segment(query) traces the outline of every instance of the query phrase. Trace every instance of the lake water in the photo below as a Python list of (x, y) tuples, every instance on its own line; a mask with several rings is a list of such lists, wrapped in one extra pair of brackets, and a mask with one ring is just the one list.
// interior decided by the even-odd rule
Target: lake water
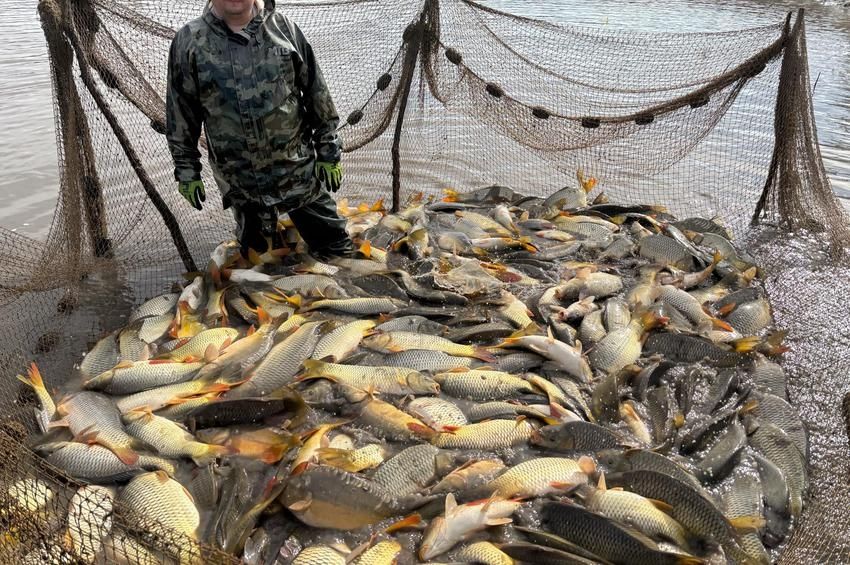
[[(484, 3), (500, 9), (557, 22), (657, 31), (697, 31), (737, 29), (781, 21), (785, 12), (801, 5), (806, 8), (811, 74), (817, 80), (814, 96), (818, 127), (824, 160), (834, 188), (839, 196), (850, 200), (850, 9), (838, 1), (807, 2), (739, 0), (636, 0), (624, 1), (590, 0), (492, 0)], [(49, 230), (58, 185), (49, 70), (44, 39), (37, 14), (35, 1), (0, 0), (0, 11), (6, 20), (0, 31), (0, 39), (4, 48), (0, 53), (0, 125), (0, 226), (40, 238)]]

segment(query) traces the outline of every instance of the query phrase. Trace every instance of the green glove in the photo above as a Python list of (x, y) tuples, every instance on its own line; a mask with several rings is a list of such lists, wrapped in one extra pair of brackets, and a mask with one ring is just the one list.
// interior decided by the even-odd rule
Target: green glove
[(202, 210), (202, 205), (201, 203), (205, 201), (205, 188), (202, 180), (196, 180), (194, 181), (190, 181), (180, 182), (178, 186), (178, 191), (192, 206), (198, 210)]
[(315, 175), (320, 182), (324, 184), (325, 188), (329, 191), (334, 193), (338, 191), (340, 187), (342, 178), (342, 168), (339, 163), (321, 162), (316, 162), (315, 167)]

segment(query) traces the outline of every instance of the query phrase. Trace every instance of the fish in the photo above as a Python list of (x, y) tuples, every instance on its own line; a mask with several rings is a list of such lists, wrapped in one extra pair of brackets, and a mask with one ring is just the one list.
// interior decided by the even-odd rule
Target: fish
[(802, 455), (808, 458), (809, 454), (808, 435), (805, 426), (796, 409), (792, 406), (782, 397), (767, 393), (754, 392), (749, 396), (757, 403), (751, 413), (762, 422), (768, 422), (778, 427), (788, 435)]
[(479, 531), (491, 526), (506, 524), (514, 521), (510, 517), (520, 506), (521, 502), (495, 498), (458, 505), (453, 495), (449, 493), (446, 498), (444, 514), (432, 520), (426, 531), (418, 552), (419, 558), (424, 561), (432, 559), (450, 550), (457, 544)]
[(360, 475), (343, 471), (333, 467), (317, 465), (308, 467), (302, 472), (290, 477), (280, 497), (280, 502), (287, 508), (304, 524), (317, 528), (324, 528), (340, 530), (351, 530), (379, 522), (384, 519), (404, 512), (413, 506), (420, 505), (427, 501), (416, 495), (407, 498), (397, 497)]
[(664, 505), (658, 501), (654, 502), (639, 495), (631, 492), (606, 489), (603, 474), (598, 489), (586, 484), (574, 493), (584, 504), (586, 509), (631, 527), (654, 539), (666, 539), (682, 548), (688, 549), (688, 542), (684, 528), (677, 522), (658, 507)]
[(111, 450), (123, 463), (130, 465), (137, 463), (139, 457), (135, 450), (141, 443), (127, 434), (121, 421), (120, 415), (115, 403), (110, 398), (98, 393), (83, 391), (64, 398), (57, 406), (57, 413), (62, 419), (51, 422), (50, 427), (61, 427), (67, 425), (74, 436), (86, 443), (96, 443)]
[(541, 518), (544, 528), (576, 544), (613, 563), (636, 565), (641, 564), (653, 565), (660, 564), (693, 565), (704, 563), (702, 559), (659, 551), (634, 535), (631, 531), (605, 517), (573, 504), (558, 502), (546, 502), (541, 509)]
[(406, 304), (398, 300), (390, 298), (350, 298), (348, 299), (328, 299), (318, 300), (301, 309), (304, 312), (322, 309), (330, 309), (352, 314), (365, 315), (387, 314), (392, 312), (406, 305)]
[(530, 316), (530, 311), (526, 304), (519, 300), (512, 294), (504, 290), (501, 295), (503, 305), (499, 310), (501, 316), (518, 328), (526, 328), (533, 325), (534, 321)]
[(119, 332), (113, 332), (100, 339), (84, 357), (79, 367), (80, 372), (84, 379), (92, 378), (114, 366), (120, 361), (120, 353), (116, 337)]
[(118, 347), (120, 355), (120, 360), (131, 361), (139, 361), (150, 356), (151, 347), (139, 337), (139, 328), (136, 326), (128, 326), (118, 333)]
[(232, 387), (225, 383), (211, 383), (195, 380), (185, 382), (153, 389), (115, 398), (115, 405), (122, 414), (138, 408), (147, 407), (155, 411), (165, 407), (178, 405), (186, 402), (193, 398), (213, 394), (219, 394), (227, 391)]
[(322, 326), (321, 322), (309, 322), (301, 325), (298, 329), (272, 348), (259, 364), (249, 373), (247, 381), (243, 383), (230, 394), (229, 398), (234, 398), (250, 396), (262, 396), (287, 385), (292, 384), (302, 368), (304, 362), (310, 358), (321, 339)]
[(525, 542), (513, 542), (499, 545), (499, 550), (508, 555), (510, 558), (515, 559), (520, 563), (538, 563), (542, 565), (550, 564), (559, 565), (594, 565), (602, 562), (598, 558), (594, 559), (589, 559), (570, 552), (543, 545)]
[(519, 230), (515, 222), (509, 208), (503, 204), (498, 204), (493, 210), (493, 218), (504, 227), (515, 234), (519, 234)]
[[(757, 478), (746, 475), (740, 475), (735, 477), (729, 490), (725, 492), (723, 499), (726, 516), (731, 519), (763, 515), (762, 491)], [(760, 533), (756, 531), (741, 534), (741, 545), (745, 552), (751, 557), (753, 562), (762, 565), (769, 565), (771, 561), (761, 541)]]
[(404, 251), (412, 259), (416, 260), (430, 255), (431, 251), (429, 234), (425, 227), (416, 227), (410, 231), (403, 237), (399, 239), (393, 244), (392, 249), (397, 252)]
[(784, 371), (781, 366), (763, 356), (759, 355), (754, 360), (752, 370), (750, 374), (753, 383), (756, 388), (766, 393), (775, 395), (783, 399), (787, 400), (787, 378)]
[(91, 485), (79, 488), (70, 501), (68, 511), (68, 524), (66, 538), (70, 540), (71, 551), (82, 563), (93, 563), (103, 548), (103, 541), (111, 533), (113, 520), (113, 499), (114, 495), (111, 489), (100, 486)]
[(688, 248), (678, 241), (666, 235), (660, 234), (652, 234), (641, 239), (638, 243), (638, 254), (642, 257), (649, 259), (662, 266), (672, 266), (687, 272), (693, 271), (695, 266), (694, 260)]
[(434, 395), (440, 393), (440, 386), (434, 379), (422, 373), (405, 368), (393, 367), (366, 367), (328, 363), (309, 359), (304, 361), (304, 371), (299, 378), (299, 382), (322, 378), (327, 379), (344, 387), (356, 389), (360, 393), (352, 396), (360, 400), (366, 393), (373, 392), (397, 396), (429, 394)]
[(470, 357), (461, 357), (449, 355), (445, 352), (425, 350), (408, 350), (389, 354), (383, 357), (380, 364), (386, 366), (406, 367), (412, 370), (421, 371), (447, 371), (459, 368), (467, 368), (471, 367), (475, 359)]
[(143, 319), (138, 330), (138, 336), (140, 340), (149, 344), (156, 342), (167, 334), (172, 327), (175, 321), (175, 315), (170, 312), (161, 315)]
[(396, 565), (398, 556), (402, 551), (402, 546), (397, 541), (391, 540), (383, 540), (369, 548), (351, 562), (354, 565)]
[(505, 464), (499, 459), (486, 459), (482, 460), (472, 460), (468, 461), (452, 471), (427, 491), (433, 494), (466, 493), (476, 489), (506, 469)]
[(420, 444), (406, 448), (379, 466), (372, 476), (372, 481), (381, 487), (397, 496), (406, 496), (422, 490), (451, 468), (451, 457), (435, 447), (427, 444)]
[(184, 362), (203, 359), (208, 350), (213, 351), (217, 354), (237, 339), (239, 334), (238, 330), (231, 328), (214, 328), (201, 332), (187, 341), (186, 342), (163, 357), (178, 362)]
[(649, 430), (635, 408), (635, 404), (631, 401), (624, 401), (620, 403), (619, 413), (621, 418), (627, 425), (634, 435), (642, 444), (647, 445), (652, 444), (652, 439)]
[(779, 468), (785, 476), (789, 491), (790, 499), (790, 514), (796, 518), (801, 514), (803, 507), (803, 498), (808, 489), (808, 476), (806, 459), (788, 435), (780, 428), (765, 421), (759, 421), (753, 418), (746, 418), (745, 422), (750, 446)]
[(417, 441), (421, 439), (429, 440), (435, 437), (437, 432), (427, 426), (419, 420), (397, 408), (393, 404), (371, 397), (361, 402), (358, 421), (368, 428), (370, 428), (382, 437), (395, 441)]
[(281, 421), (289, 421), (290, 425), (297, 426), (302, 422), (306, 414), (307, 408), (303, 398), (293, 389), (286, 385), (272, 392), (261, 397), (220, 398), (198, 407), (186, 415), (185, 420), (191, 429), (196, 429), (258, 423), (273, 417)]
[[(200, 516), (191, 496), (183, 486), (162, 471), (156, 471), (139, 475), (132, 479), (122, 491), (118, 500), (124, 507), (141, 516), (150, 519), (163, 526), (184, 535), (193, 540), (197, 539), (198, 529), (200, 525)], [(180, 548), (188, 553), (192, 551), (192, 545)]]
[(50, 422), (55, 418), (56, 412), (56, 406), (50, 394), (47, 390), (41, 374), (35, 362), (32, 362), (27, 371), (27, 376), (17, 375), (17, 379), (33, 389), (40, 405), (40, 409), (34, 409), (38, 425), (42, 433), (47, 433), (50, 427)]
[(481, 401), (505, 398), (513, 398), (526, 393), (534, 394), (538, 392), (534, 386), (523, 378), (499, 371), (481, 370), (472, 369), (461, 371), (435, 374), (434, 379), (439, 385), (442, 392), (456, 398)]
[(465, 546), (455, 553), (455, 557), (463, 562), (483, 564), (484, 565), (514, 565), (515, 561), (512, 558), (490, 542), (483, 541), (470, 544)]
[(287, 295), (297, 294), (307, 298), (343, 298), (347, 297), (347, 293), (339, 284), (335, 279), (330, 276), (313, 274), (299, 274), (278, 279), (272, 283), (272, 287)]
[(357, 449), (342, 449), (330, 447), (323, 447), (316, 450), (317, 459), (319, 463), (336, 467), (351, 473), (356, 473), (377, 467), (385, 461), (387, 456), (387, 450), (383, 445), (377, 444), (370, 444)]
[(599, 425), (588, 422), (579, 421), (541, 427), (531, 438), (531, 444), (550, 450), (560, 451), (593, 452), (621, 447), (623, 443), (623, 439), (609, 429)]
[(733, 420), (726, 431), (696, 465), (697, 473), (704, 483), (718, 482), (724, 479), (732, 470), (737, 462), (741, 452), (747, 446), (747, 437), (744, 428), (737, 420)]
[(615, 331), (627, 327), (631, 321), (632, 315), (629, 304), (623, 298), (613, 297), (605, 301), (604, 316), (604, 326), (606, 331)]
[(512, 467), (496, 478), (490, 481), (481, 487), (481, 491), (487, 496), (494, 495), (500, 498), (535, 498), (570, 490), (587, 482), (588, 476), (595, 472), (596, 468), (595, 463), (588, 456), (577, 460), (558, 457), (540, 457), (527, 460)]
[(626, 328), (610, 331), (604, 336), (588, 354), (588, 361), (592, 367), (608, 374), (617, 372), (636, 361), (642, 354), (642, 339), (645, 334), (655, 328), (667, 324), (667, 318), (658, 315), (654, 312), (648, 311), (632, 318)]
[(669, 457), (646, 449), (632, 448), (624, 451), (617, 449), (607, 449), (600, 451), (595, 454), (597, 461), (606, 467), (611, 472), (621, 472), (631, 470), (647, 470), (659, 472), (670, 476), (688, 485), (697, 490), (702, 490), (702, 486), (699, 480), (687, 469)]
[(201, 443), (182, 426), (168, 419), (155, 415), (149, 410), (138, 410), (125, 413), (122, 418), (126, 425), (126, 429), (130, 434), (154, 449), (159, 455), (168, 458), (177, 458), (182, 457), (191, 458), (197, 465), (202, 466), (215, 459), (232, 453), (231, 449), (223, 446)]
[(518, 446), (527, 443), (538, 425), (528, 420), (513, 421), (505, 420), (493, 420), (491, 421), (469, 424), (449, 432), (439, 432), (431, 438), (431, 443), (437, 447), (449, 449), (476, 449), (491, 450)]
[(292, 562), (292, 565), (347, 565), (348, 562), (345, 556), (335, 549), (329, 546), (308, 546), (301, 550)]
[(371, 320), (363, 320), (349, 323), (339, 327), (322, 337), (310, 358), (337, 363), (343, 360), (356, 350), (365, 334), (374, 328), (376, 324)]
[(697, 327), (698, 331), (703, 332), (708, 331), (713, 328), (729, 331), (733, 329), (729, 324), (721, 320), (714, 318), (705, 311), (699, 301), (686, 292), (671, 285), (661, 285), (658, 300), (666, 306), (674, 309)]
[(124, 463), (110, 450), (97, 444), (89, 445), (73, 442), (58, 442), (53, 444), (44, 444), (36, 448), (41, 452), (49, 452), (46, 458), (47, 462), (61, 469), (70, 476), (82, 482), (98, 484), (120, 483), (126, 481), (139, 474), (149, 471), (161, 470), (171, 476), (177, 471), (174, 463), (160, 457), (140, 453), (137, 461), (133, 464)]
[(301, 436), (302, 444), (295, 458), (291, 463), (292, 474), (297, 474), (303, 471), (311, 463), (317, 461), (319, 449), (329, 447), (330, 443), (328, 436), (329, 432), (345, 422), (337, 422), (339, 423), (324, 424), (306, 432)]
[(184, 382), (190, 380), (196, 376), (204, 365), (200, 362), (180, 362), (166, 359), (145, 361), (123, 361), (107, 371), (83, 383), (85, 389), (103, 391), (112, 395), (122, 395), (135, 393)]
[(266, 356), (273, 346), (276, 333), (283, 320), (273, 321), (261, 310), (260, 318), (262, 325), (254, 333), (236, 341), (230, 345), (213, 360), (205, 364), (195, 378), (201, 381), (217, 380), (219, 382), (231, 383), (240, 382), (243, 377), (243, 373), (253, 367)]
[(256, 429), (238, 430), (231, 428), (210, 428), (197, 431), (196, 437), (200, 441), (224, 446), (230, 454), (237, 454), (244, 457), (254, 458), (270, 465), (278, 462), (292, 449), (301, 445), (299, 436), (282, 429), (267, 427), (261, 427)]
[(468, 424), (467, 418), (455, 403), (436, 397), (421, 397), (411, 400), (404, 408), (405, 411), (422, 421), (427, 426), (437, 431), (442, 431), (455, 429)]
[(593, 296), (599, 299), (618, 294), (623, 288), (623, 282), (621, 277), (611, 274), (603, 272), (593, 272), (588, 268), (578, 268), (573, 278), (569, 280), (558, 295), (559, 299), (563, 301), (572, 301), (583, 298), (587, 296)]
[(580, 347), (572, 347), (550, 336), (545, 336), (527, 335), (529, 336), (511, 337), (507, 338), (495, 347), (522, 347), (534, 352), (554, 362), (561, 369), (582, 382), (587, 383), (592, 379), (592, 371), (587, 361), (582, 354)]
[(153, 298), (145, 302), (131, 313), (126, 324), (129, 326), (140, 320), (147, 318), (161, 315), (173, 311), (177, 305), (180, 293), (168, 293)]
[[(559, 421), (557, 417), (553, 416), (549, 406), (540, 405), (540, 408), (509, 401), (494, 401), (492, 402), (485, 402), (469, 407), (467, 411), (467, 415), (470, 422), (478, 422), (495, 419), (500, 419), (515, 420), (521, 416), (524, 417), (534, 418), (548, 424), (553, 424)], [(563, 415), (556, 407), (556, 412), (559, 416)], [(569, 411), (563, 409), (564, 414)]]
[[(456, 211), (455, 216), (459, 218), (456, 227), (462, 231), (466, 232), (465, 228), (469, 227), (476, 228), (494, 236), (505, 237), (510, 237), (512, 233), (510, 229), (506, 228), (496, 221), (486, 216), (470, 211)], [(472, 235), (467, 233), (471, 238)]]
[(748, 359), (748, 354), (758, 345), (758, 341), (746, 341), (731, 347), (722, 347), (704, 338), (676, 333), (657, 332), (649, 335), (643, 347), (643, 355), (649, 355), (658, 354), (662, 355), (669, 361), (677, 363), (697, 363), (706, 361), (712, 365), (721, 368), (732, 367), (745, 363)]
[(579, 330), (579, 337), (584, 344), (596, 344), (606, 337), (607, 333), (604, 323), (604, 313), (601, 309), (591, 312), (582, 319)]
[(728, 557), (747, 564), (750, 560), (749, 555), (742, 549), (739, 535), (735, 528), (740, 525), (751, 525), (755, 517), (738, 518), (731, 522), (727, 520), (711, 500), (701, 493), (683, 482), (658, 472), (646, 470), (636, 470), (607, 475), (608, 485), (618, 486), (647, 498), (664, 502), (669, 508), (669, 515), (692, 534), (720, 545)]
[(415, 349), (422, 350), (439, 351), (452, 355), (477, 358), (486, 361), (492, 360), (494, 356), (486, 350), (475, 346), (458, 344), (437, 336), (426, 335), (410, 332), (390, 332), (386, 333), (378, 333), (365, 338), (362, 343), (366, 348), (385, 353), (397, 352)]

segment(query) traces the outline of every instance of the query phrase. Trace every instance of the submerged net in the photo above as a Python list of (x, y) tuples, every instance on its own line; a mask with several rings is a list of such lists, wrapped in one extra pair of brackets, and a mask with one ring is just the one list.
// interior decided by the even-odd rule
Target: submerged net
[[(574, 182), (578, 169), (600, 180), (594, 196), (603, 191), (613, 202), (662, 203), (678, 216), (719, 216), (740, 236), (757, 220), (775, 229), (752, 234), (756, 257), (767, 269), (767, 284), (780, 326), (788, 328), (793, 349), (787, 360), (792, 398), (812, 428), (813, 502), (782, 558), (786, 562), (849, 562), (846, 474), (848, 449), (839, 412), (844, 376), (850, 372), (850, 295), (846, 272), (834, 265), (848, 241), (848, 219), (831, 192), (819, 153), (812, 109), (802, 14), (775, 25), (724, 33), (659, 34), (560, 26), (505, 14), (468, 0), (319, 0), (277, 4), (304, 30), (326, 75), (342, 121), (346, 174), (343, 195), (353, 201), (383, 198), (398, 202), (420, 191), (433, 196), (448, 188), (461, 191), (489, 184), (510, 186), (525, 194), (543, 195)], [(34, 430), (32, 400), (13, 377), (36, 358), (50, 387), (58, 387), (93, 340), (122, 325), (131, 306), (166, 289), (172, 281), (205, 262), (213, 247), (232, 233), (233, 219), (222, 207), (207, 166), (204, 171), (208, 198), (202, 213), (190, 208), (176, 192), (164, 132), (164, 99), (168, 45), (177, 28), (201, 12), (203, 3), (184, 0), (147, 1), (41, 0), (39, 8), (50, 51), (62, 185), (50, 233), (43, 243), (0, 228), (0, 386), (5, 424), (0, 433), (0, 481), (5, 486), (34, 476), (53, 482), (66, 508), (76, 486), (21, 445)], [(52, 539), (32, 512), (2, 516), (18, 533), (3, 540), (0, 556), (21, 555)], [(144, 528), (117, 508), (114, 523), (127, 530), (157, 532), (133, 537), (161, 559), (181, 544), (160, 528)], [(774, 237), (800, 229), (809, 234), (805, 240)], [(204, 562), (228, 561), (228, 557), (209, 550)], [(140, 550), (127, 541), (127, 553)]]

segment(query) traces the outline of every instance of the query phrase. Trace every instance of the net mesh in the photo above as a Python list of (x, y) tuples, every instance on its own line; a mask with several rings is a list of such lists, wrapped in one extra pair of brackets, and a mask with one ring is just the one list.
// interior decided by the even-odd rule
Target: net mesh
[[(662, 34), (560, 26), (502, 13), (469, 0), (322, 0), (278, 3), (277, 7), (298, 23), (312, 43), (343, 121), (345, 196), (354, 201), (397, 197), (498, 184), (541, 196), (574, 181), (577, 169), (600, 180), (597, 190), (616, 202), (662, 203), (678, 216), (719, 216), (739, 235), (746, 234), (759, 263), (766, 266), (768, 287), (780, 327), (788, 328), (793, 349), (787, 360), (792, 397), (812, 430), (812, 501), (781, 562), (850, 562), (847, 510), (850, 500), (845, 473), (848, 448), (839, 409), (850, 364), (850, 286), (840, 259), (848, 241), (848, 218), (833, 196), (820, 157), (812, 110), (802, 13), (771, 26), (720, 33)], [(0, 484), (39, 494), (33, 478), (49, 483), (64, 509), (79, 486), (32, 454), (24, 444), (35, 431), (31, 398), (13, 377), (36, 358), (49, 387), (61, 388), (73, 365), (97, 338), (123, 325), (131, 306), (164, 290), (231, 233), (234, 225), (205, 166), (207, 201), (202, 213), (189, 208), (174, 189), (171, 160), (163, 132), (167, 50), (176, 29), (201, 13), (204, 3), (188, 0), (40, 0), (39, 9), (48, 43), (54, 92), (61, 188), (49, 236), (39, 242), (0, 227), (0, 379), (4, 424), (0, 434)], [(131, 515), (132, 509), (116, 508), (114, 547), (106, 561), (175, 561), (187, 541)], [(25, 508), (0, 514), (11, 533), (0, 545), (4, 563), (56, 545), (40, 514)], [(230, 556), (193, 545), (188, 551), (204, 562), (229, 562)], [(753, 220), (772, 227), (750, 230)]]

